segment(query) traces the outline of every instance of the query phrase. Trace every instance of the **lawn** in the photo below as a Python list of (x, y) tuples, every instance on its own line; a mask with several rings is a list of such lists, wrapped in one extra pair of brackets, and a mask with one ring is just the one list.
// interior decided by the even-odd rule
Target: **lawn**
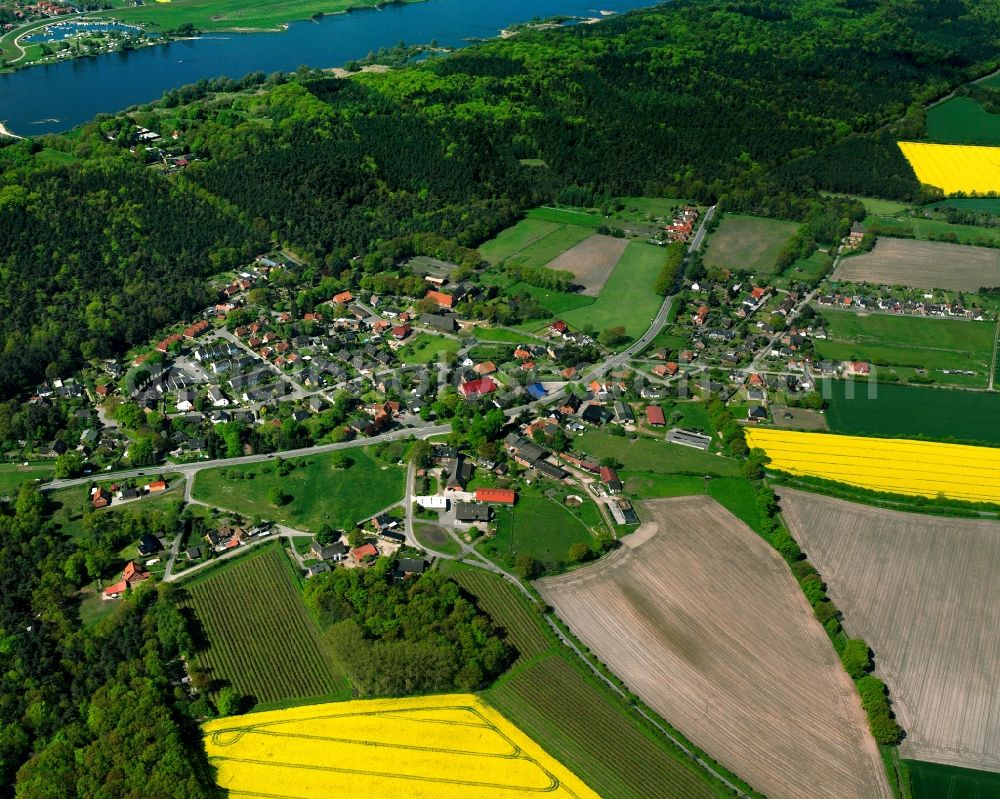
[(713, 455), (698, 449), (668, 443), (664, 440), (642, 437), (633, 440), (626, 437), (614, 436), (598, 430), (590, 430), (574, 441), (574, 448), (598, 459), (613, 457), (621, 463), (623, 471), (647, 472), (658, 474), (677, 474), (710, 475), (724, 477), (735, 476), (740, 473), (738, 462), (731, 458)]
[(278, 30), (286, 22), (308, 19), (314, 15), (344, 12), (349, 8), (376, 7), (380, 4), (372, 0), (173, 0), (169, 2), (149, 2), (139, 8), (123, 3), (102, 14), (131, 23), (148, 23), (160, 30), (170, 30), (189, 22), (199, 31), (246, 30)]
[[(849, 312), (823, 310), (828, 339), (814, 341), (818, 358), (836, 360), (868, 360), (879, 366), (924, 368), (935, 382), (969, 384), (985, 388), (992, 359), (995, 325), (991, 323), (880, 314), (865, 315)], [(942, 369), (976, 371), (975, 378), (943, 374)]]
[[(58, 530), (64, 535), (70, 538), (75, 538), (83, 532), (82, 524), (84, 507), (89, 507), (88, 490), (87, 486), (76, 486), (45, 492), (50, 509), (51, 518)], [(183, 480), (171, 484), (171, 490), (159, 495), (142, 497), (138, 502), (118, 503), (113, 501), (109, 507), (95, 512), (100, 513), (113, 513), (117, 511), (131, 509), (143, 511), (157, 509), (163, 510), (179, 500), (183, 500)]]
[(903, 760), (911, 776), (913, 799), (1000, 799), (1000, 774), (914, 760)]
[(954, 97), (927, 110), (926, 115), (927, 138), (934, 142), (960, 144), (1000, 145), (1000, 115), (987, 113), (978, 102), (968, 97)]
[(587, 307), (569, 311), (561, 316), (570, 325), (578, 330), (589, 326), (598, 332), (606, 328), (620, 325), (624, 326), (628, 337), (637, 338), (647, 329), (659, 310), (664, 298), (653, 291), (654, 284), (667, 255), (666, 250), (643, 242), (630, 242), (614, 270), (595, 302)]
[(594, 534), (572, 510), (554, 499), (542, 495), (531, 490), (522, 490), (519, 494), (516, 506), (512, 509), (499, 507), (496, 511), (496, 531), (493, 537), (477, 545), (480, 551), (504, 563), (512, 564), (516, 556), (523, 554), (531, 556), (543, 563), (548, 570), (558, 569), (567, 559), (569, 548), (576, 543), (594, 544)]
[(887, 384), (877, 384), (875, 398), (869, 398), (866, 386), (855, 385), (854, 399), (846, 399), (847, 382), (833, 381), (826, 418), (832, 432), (847, 434), (913, 438), (972, 443), (1000, 444), (1000, 394)]
[(706, 267), (725, 268), (762, 275), (774, 273), (779, 252), (800, 227), (797, 223), (748, 216), (726, 215), (721, 221), (716, 231), (708, 237), (704, 260)]
[(598, 681), (574, 655), (554, 638), (554, 634), (528, 599), (497, 575), (451, 562), (442, 565), (497, 623), (506, 628), (521, 656), (512, 669), (482, 694), (485, 699), (606, 799), (671, 799), (682, 796), (693, 799), (725, 796), (697, 766), (661, 735), (652, 731), (615, 693)]
[(544, 289), (519, 281), (509, 285), (505, 290), (509, 294), (528, 294), (539, 302), (550, 314), (548, 318), (562, 316), (570, 311), (591, 307), (596, 301), (594, 297), (577, 293), (563, 292)]
[(625, 478), (625, 490), (643, 500), (705, 494), (712, 497), (732, 513), (759, 532), (764, 529), (756, 503), (756, 493), (752, 484), (742, 477), (704, 479), (704, 477), (679, 474), (659, 474), (651, 472), (629, 472)]
[[(360, 521), (404, 497), (405, 471), (396, 465), (381, 462), (366, 450), (359, 448), (348, 450), (347, 455), (353, 462), (348, 469), (334, 469), (333, 460), (339, 453), (310, 456), (286, 461), (294, 467), (285, 477), (278, 474), (278, 464), (274, 461), (239, 467), (222, 467), (203, 470), (198, 473), (193, 492), (194, 498), (212, 505), (232, 510), (251, 517), (256, 515), (314, 533), (326, 522), (338, 527), (347, 518)], [(292, 499), (278, 509), (270, 503), (268, 496), (274, 486), (280, 486)], [(246, 474), (246, 478), (225, 476)]]
[(437, 361), (441, 356), (450, 361), (462, 346), (458, 340), (421, 332), (412, 340), (398, 350), (397, 354), (401, 362), (409, 364), (424, 364)]
[(414, 535), (418, 543), (427, 548), (447, 555), (458, 556), (461, 552), (461, 547), (446, 530), (432, 523), (415, 522), (414, 527)]
[(832, 258), (825, 252), (818, 250), (806, 258), (797, 261), (782, 275), (792, 281), (804, 281), (808, 283), (818, 283), (832, 264)]
[(336, 668), (317, 625), (305, 607), (294, 568), (278, 544), (268, 544), (186, 585), (186, 604), (193, 609), (202, 628), (206, 646), (194, 656), (194, 666), (206, 669), (214, 681), (231, 683), (238, 692), (263, 705), (324, 698), (347, 699), (350, 695), (347, 679)]
[(22, 483), (27, 480), (46, 479), (52, 477), (54, 470), (54, 462), (30, 462), (28, 466), (22, 466), (21, 462), (0, 464), (0, 494), (13, 496)]

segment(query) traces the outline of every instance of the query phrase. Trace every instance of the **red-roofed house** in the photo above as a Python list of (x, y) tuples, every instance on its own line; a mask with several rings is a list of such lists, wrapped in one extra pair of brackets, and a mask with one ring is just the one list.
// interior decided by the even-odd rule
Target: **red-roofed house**
[(481, 502), (512, 505), (516, 502), (516, 493), (513, 489), (491, 488), (477, 488), (475, 494), (476, 501)]
[(446, 293), (433, 290), (429, 290), (425, 296), (425, 298), (435, 301), (440, 307), (447, 308), (452, 308), (454, 303), (454, 297), (451, 295)]
[(515, 358), (522, 360), (527, 359), (531, 357), (531, 352), (519, 347), (514, 350), (514, 354)]
[(336, 304), (344, 304), (352, 302), (354, 298), (350, 291), (344, 291), (337, 294), (332, 298), (332, 302)]
[(562, 335), (566, 333), (568, 329), (567, 324), (562, 320), (555, 320), (549, 327), (550, 332), (554, 334)]
[(134, 561), (129, 561), (126, 565), (123, 571), (121, 580), (117, 583), (104, 589), (103, 595), (103, 599), (108, 600), (117, 598), (125, 594), (127, 590), (144, 581), (150, 577), (150, 573), (141, 571), (138, 566)]
[(372, 543), (367, 543), (363, 545), (350, 550), (350, 556), (357, 564), (361, 565), (377, 557), (379, 552)]
[(179, 334), (173, 333), (155, 345), (156, 350), (161, 353), (166, 353), (172, 344), (182, 341), (183, 337)]
[(661, 407), (656, 405), (649, 405), (646, 409), (647, 422), (653, 426), (665, 426), (665, 419), (663, 411)]
[(201, 320), (194, 323), (188, 327), (183, 331), (183, 335), (188, 338), (194, 338), (209, 330), (209, 324), (207, 320)]
[(165, 491), (167, 487), (167, 483), (163, 480), (160, 480), (149, 483), (147, 487), (148, 492), (152, 493), (156, 493), (160, 492)]
[(478, 398), (490, 394), (498, 388), (496, 384), (490, 377), (482, 377), (475, 380), (467, 381), (461, 384), (458, 389), (459, 393), (466, 398)]
[(477, 364), (473, 367), (473, 371), (477, 374), (481, 376), (491, 375), (497, 371), (496, 365), (491, 361), (487, 361), (482, 363)]
[(91, 499), (92, 507), (96, 509), (107, 507), (111, 501), (111, 495), (109, 491), (102, 487), (94, 487), (91, 491)]
[(848, 365), (847, 372), (848, 374), (853, 375), (868, 376), (870, 373), (870, 364), (866, 362), (854, 361)]
[(392, 334), (395, 340), (402, 340), (409, 336), (412, 331), (411, 325), (407, 324), (395, 326), (392, 329)]
[(750, 374), (749, 382), (751, 386), (759, 387), (764, 385), (764, 381), (761, 375), (757, 373)]
[(609, 467), (601, 466), (599, 474), (600, 478), (610, 492), (614, 493), (622, 491), (623, 486), (615, 470)]

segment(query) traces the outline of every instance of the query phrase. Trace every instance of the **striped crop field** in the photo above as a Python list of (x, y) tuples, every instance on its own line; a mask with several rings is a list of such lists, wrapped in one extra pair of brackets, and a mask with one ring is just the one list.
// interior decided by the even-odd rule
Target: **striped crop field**
[(958, 192), (984, 194), (993, 191), (1000, 191), (1000, 147), (955, 145), (920, 142), (898, 142), (899, 146), (921, 183), (939, 187), (948, 195)]
[(773, 468), (792, 475), (820, 478), (879, 492), (929, 497), (942, 497), (970, 502), (1000, 503), (1000, 449), (920, 441), (808, 433), (764, 428), (746, 429), (748, 446), (765, 451)]
[(248, 555), (188, 587), (188, 605), (193, 608), (202, 626), (208, 645), (194, 657), (194, 665), (207, 669), (212, 680), (229, 681), (237, 691), (263, 704), (316, 697), (347, 696), (346, 679), (338, 673), (323, 642), (317, 625), (307, 611), (285, 555), (278, 546), (266, 545), (259, 551)]
[(599, 799), (598, 795), (506, 718), (473, 695), (441, 695), (400, 699), (365, 700), (309, 706), (214, 720), (204, 725), (206, 751), (217, 772), (217, 782), (230, 796), (293, 799), (326, 799), (330, 797), (433, 797), (437, 799), (488, 799), (499, 796), (524, 799), (543, 793), (556, 799)]

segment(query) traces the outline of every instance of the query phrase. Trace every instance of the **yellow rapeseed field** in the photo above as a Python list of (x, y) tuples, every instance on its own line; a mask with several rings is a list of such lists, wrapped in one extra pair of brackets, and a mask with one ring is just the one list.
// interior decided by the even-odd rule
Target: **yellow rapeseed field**
[(947, 194), (959, 192), (984, 194), (991, 191), (1000, 191), (1000, 147), (954, 145), (919, 142), (898, 142), (899, 146), (921, 183), (939, 187)]
[(1000, 449), (919, 441), (796, 432), (766, 428), (756, 428), (745, 431), (748, 445), (765, 451), (775, 469), (791, 474), (817, 477), (877, 491), (928, 497), (943, 496), (964, 501), (1000, 503)]
[(534, 797), (541, 792), (556, 799), (599, 799), (598, 795), (505, 718), (472, 695), (439, 696), (323, 704), (219, 719), (204, 724), (206, 750), (217, 771), (217, 782), (234, 797), (258, 797), (268, 799), (482, 799)]

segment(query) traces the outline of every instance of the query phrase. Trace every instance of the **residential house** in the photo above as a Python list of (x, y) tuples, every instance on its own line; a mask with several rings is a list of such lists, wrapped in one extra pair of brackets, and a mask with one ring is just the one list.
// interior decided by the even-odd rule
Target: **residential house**
[(91, 504), (93, 508), (98, 509), (107, 507), (111, 502), (112, 497), (108, 490), (99, 486), (97, 486), (91, 489)]
[(138, 550), (139, 554), (145, 557), (161, 552), (164, 548), (161, 541), (157, 538), (149, 533), (145, 533), (140, 538), (138, 544)]
[(600, 479), (610, 493), (618, 493), (623, 489), (623, 485), (614, 469), (610, 467), (606, 467), (602, 466), (599, 473)]
[(489, 521), (491, 517), (491, 508), (487, 505), (482, 505), (464, 502), (455, 502), (454, 507), (455, 517), (457, 522), (466, 524), (479, 523), (485, 523)]
[(472, 476), (473, 469), (472, 464), (467, 461), (464, 456), (459, 455), (451, 461), (451, 465), (445, 487), (445, 491), (464, 491), (465, 487)]
[(378, 557), (378, 549), (371, 543), (367, 543), (350, 550), (349, 555), (352, 560), (359, 565), (366, 565)]
[(461, 395), (467, 399), (476, 399), (488, 395), (496, 390), (498, 386), (490, 377), (482, 377), (477, 379), (464, 382), (458, 386), (458, 390)]
[(455, 301), (455, 297), (452, 295), (444, 292), (433, 290), (429, 290), (425, 296), (425, 299), (429, 299), (435, 302), (441, 308), (451, 309), (454, 305)]
[(119, 598), (136, 585), (150, 578), (151, 575), (147, 572), (142, 571), (135, 561), (129, 561), (123, 570), (122, 577), (120, 581), (104, 589), (103, 594), (103, 599), (107, 600)]
[(348, 549), (341, 540), (330, 544), (321, 544), (314, 539), (310, 548), (310, 553), (315, 557), (324, 561), (333, 561), (338, 562), (347, 558)]
[(453, 333), (458, 327), (455, 315), (431, 314), (423, 314), (420, 319), (421, 324), (443, 332)]
[(331, 572), (332, 570), (331, 566), (326, 561), (322, 561), (319, 563), (307, 566), (305, 575), (306, 579), (310, 579), (320, 574)]

